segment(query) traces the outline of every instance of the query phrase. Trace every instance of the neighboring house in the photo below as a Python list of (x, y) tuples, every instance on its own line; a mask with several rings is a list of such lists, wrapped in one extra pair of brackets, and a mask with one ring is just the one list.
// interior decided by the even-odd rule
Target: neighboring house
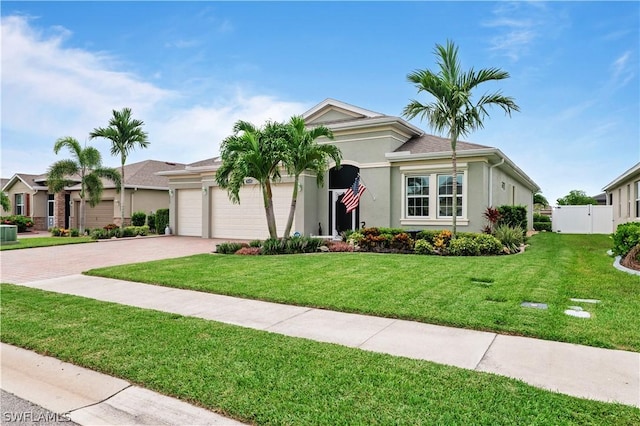
[(607, 200), (607, 205), (613, 206), (613, 212), (614, 230), (619, 224), (634, 221), (640, 221), (640, 162), (639, 162), (619, 176), (603, 188), (606, 194)]
[[(33, 218), (35, 230), (46, 230), (52, 227), (71, 228), (78, 227), (80, 196), (80, 185), (69, 186), (66, 190), (56, 194), (50, 193), (46, 185), (47, 175), (31, 175), (19, 173), (13, 176), (1, 189), (8, 195), (12, 203), (12, 214), (19, 214)], [(162, 171), (184, 169), (185, 165), (151, 160), (125, 165), (125, 224), (130, 224), (131, 212), (142, 211), (147, 213), (169, 207), (168, 179), (156, 173)], [(119, 224), (120, 212), (120, 196), (112, 182), (104, 180), (104, 189), (100, 203), (93, 207), (86, 205), (86, 228), (100, 228), (111, 223)]]
[[(315, 176), (308, 173), (301, 176), (295, 219), (292, 231), (307, 235), (319, 234), (336, 235), (343, 231), (363, 226), (400, 227), (409, 230), (452, 228), (452, 190), (450, 141), (427, 134), (403, 119), (371, 111), (328, 98), (302, 115), (309, 127), (322, 124), (333, 130), (335, 140), (322, 139), (318, 143), (333, 143), (343, 152), (342, 169), (331, 168), (325, 180), (326, 186), (318, 189)], [(209, 238), (234, 238), (251, 239), (268, 237), (265, 215), (260, 187), (254, 180), (248, 178), (240, 193), (240, 205), (229, 202), (227, 191), (215, 185), (215, 173), (220, 164), (216, 158), (186, 166), (183, 170), (159, 173), (169, 178), (170, 195), (170, 225), (174, 233)], [(483, 214), (488, 206), (511, 205), (525, 205), (528, 212), (528, 224), (532, 226), (533, 196), (540, 188), (499, 149), (465, 142), (457, 142), (459, 205), (457, 222), (459, 231), (481, 231), (486, 223)], [(283, 231), (291, 202), (292, 178), (283, 174), (282, 181), (273, 186), (274, 207), (279, 234)], [(345, 190), (351, 186), (358, 174), (367, 190), (362, 196), (359, 207), (347, 215), (341, 200)]]

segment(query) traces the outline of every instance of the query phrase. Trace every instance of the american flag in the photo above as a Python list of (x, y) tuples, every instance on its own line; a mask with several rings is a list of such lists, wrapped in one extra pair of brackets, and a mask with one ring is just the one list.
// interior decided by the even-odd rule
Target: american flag
[(366, 189), (365, 185), (360, 184), (360, 180), (359, 176), (357, 176), (352, 186), (346, 190), (343, 197), (341, 201), (346, 207), (346, 213), (350, 213), (352, 211), (358, 206), (360, 197)]

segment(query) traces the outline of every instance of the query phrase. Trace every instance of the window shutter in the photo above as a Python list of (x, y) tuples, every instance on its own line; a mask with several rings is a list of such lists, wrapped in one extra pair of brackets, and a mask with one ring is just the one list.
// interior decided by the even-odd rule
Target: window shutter
[(30, 194), (25, 193), (24, 195), (25, 199), (25, 212), (24, 216), (30, 216)]

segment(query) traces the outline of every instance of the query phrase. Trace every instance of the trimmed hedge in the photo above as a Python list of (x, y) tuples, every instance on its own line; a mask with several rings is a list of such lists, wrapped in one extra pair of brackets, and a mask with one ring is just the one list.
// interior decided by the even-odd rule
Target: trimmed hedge
[(165, 230), (169, 223), (169, 209), (158, 209), (156, 212), (155, 222), (156, 228), (158, 234), (163, 234)]
[(615, 232), (612, 236), (614, 244), (613, 249), (613, 253), (616, 255), (624, 256), (631, 251), (631, 249), (640, 244), (640, 222), (629, 222), (618, 225)]
[(508, 205), (498, 206), (498, 210), (500, 214), (500, 218), (497, 225), (507, 225), (511, 227), (519, 227), (526, 233), (528, 228), (527, 213), (526, 206), (521, 205), (515, 206)]
[(146, 217), (147, 217), (146, 213), (142, 211), (137, 211), (132, 214), (131, 218), (131, 222), (133, 226), (144, 226), (146, 221)]

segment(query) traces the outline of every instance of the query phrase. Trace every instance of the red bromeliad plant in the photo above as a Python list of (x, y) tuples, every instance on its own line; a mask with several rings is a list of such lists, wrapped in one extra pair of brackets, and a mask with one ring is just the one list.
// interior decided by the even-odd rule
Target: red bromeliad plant
[(498, 209), (490, 207), (487, 208), (483, 215), (486, 220), (488, 221), (488, 225), (484, 227), (484, 232), (488, 234), (492, 234), (495, 227), (501, 218), (501, 215)]

